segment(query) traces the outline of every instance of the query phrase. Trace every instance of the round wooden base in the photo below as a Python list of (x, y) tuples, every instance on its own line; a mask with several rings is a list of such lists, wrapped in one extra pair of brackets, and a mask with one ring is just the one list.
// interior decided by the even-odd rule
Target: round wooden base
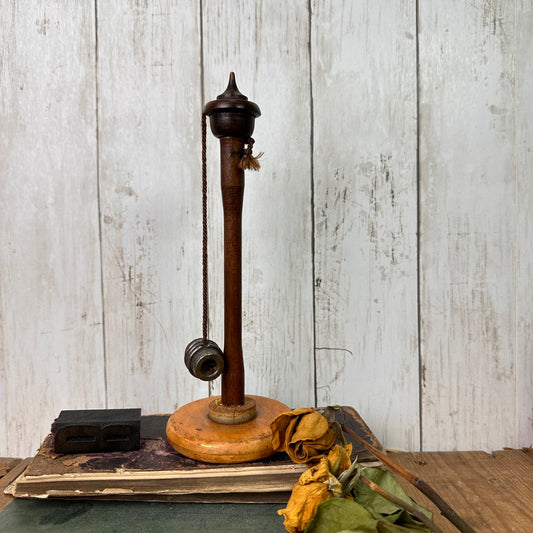
[(213, 463), (237, 463), (253, 461), (272, 455), (270, 422), (280, 414), (290, 410), (287, 406), (275, 400), (258, 396), (249, 396), (256, 401), (257, 417), (248, 422), (235, 425), (228, 425), (215, 422), (208, 417), (209, 405), (215, 398), (206, 398), (188, 404), (180, 408), (169, 418), (166, 429), (167, 438), (170, 445), (181, 454), (192, 459)]

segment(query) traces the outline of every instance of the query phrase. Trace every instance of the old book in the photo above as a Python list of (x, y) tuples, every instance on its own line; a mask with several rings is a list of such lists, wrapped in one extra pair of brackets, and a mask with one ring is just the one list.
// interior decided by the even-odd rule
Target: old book
[[(305, 465), (295, 464), (284, 454), (278, 454), (266, 459), (249, 463), (221, 465), (205, 463), (186, 458), (173, 450), (168, 444), (165, 437), (165, 428), (168, 415), (142, 416), (141, 423), (141, 447), (139, 451), (60, 455), (54, 452), (53, 435), (49, 435), (25, 471), (8, 490), (13, 496), (29, 498), (76, 498), (85, 499), (207, 502), (286, 502), (293, 485), (305, 469)], [(338, 413), (349, 427), (376, 447), (382, 447), (365, 423), (354, 409), (346, 407)], [(374, 460), (361, 446), (354, 444), (354, 455), (361, 462)]]

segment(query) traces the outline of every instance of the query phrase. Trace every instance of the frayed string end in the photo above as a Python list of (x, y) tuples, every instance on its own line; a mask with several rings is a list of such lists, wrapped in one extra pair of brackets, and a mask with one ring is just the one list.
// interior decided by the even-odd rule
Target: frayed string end
[(255, 171), (259, 170), (261, 166), (258, 160), (263, 155), (263, 151), (256, 156), (252, 155), (254, 140), (253, 138), (249, 138), (246, 143), (246, 147), (242, 158), (239, 164), (239, 167), (244, 170), (251, 170)]

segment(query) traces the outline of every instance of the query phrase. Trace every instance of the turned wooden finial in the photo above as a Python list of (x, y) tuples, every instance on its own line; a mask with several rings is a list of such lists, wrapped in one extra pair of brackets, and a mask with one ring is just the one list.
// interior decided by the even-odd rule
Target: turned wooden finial
[(231, 72), (226, 90), (214, 100), (207, 103), (204, 108), (204, 114), (210, 118), (210, 125), (213, 135), (218, 138), (225, 137), (235, 137), (243, 139), (247, 139), (252, 135), (255, 123), (255, 119), (261, 115), (259, 107), (253, 102), (249, 101), (247, 97), (240, 92), (236, 84), (234, 72)]

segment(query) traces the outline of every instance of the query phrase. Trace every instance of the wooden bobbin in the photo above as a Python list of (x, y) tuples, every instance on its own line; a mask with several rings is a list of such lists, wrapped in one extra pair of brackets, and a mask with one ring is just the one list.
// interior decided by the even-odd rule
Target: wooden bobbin
[(220, 141), (221, 184), (224, 218), (224, 366), (222, 373), (221, 397), (206, 398), (186, 405), (177, 410), (170, 418), (167, 425), (167, 440), (176, 450), (186, 456), (197, 460), (218, 463), (231, 463), (246, 462), (261, 459), (272, 454), (270, 424), (276, 416), (290, 409), (276, 400), (257, 396), (244, 396), (244, 368), (242, 348), (242, 213), (244, 190), (244, 171), (241, 165), (245, 144), (249, 143), (254, 127), (256, 117), (260, 116), (259, 107), (240, 93), (232, 72), (227, 89), (213, 101), (207, 102), (203, 112), (210, 120), (211, 131)]

